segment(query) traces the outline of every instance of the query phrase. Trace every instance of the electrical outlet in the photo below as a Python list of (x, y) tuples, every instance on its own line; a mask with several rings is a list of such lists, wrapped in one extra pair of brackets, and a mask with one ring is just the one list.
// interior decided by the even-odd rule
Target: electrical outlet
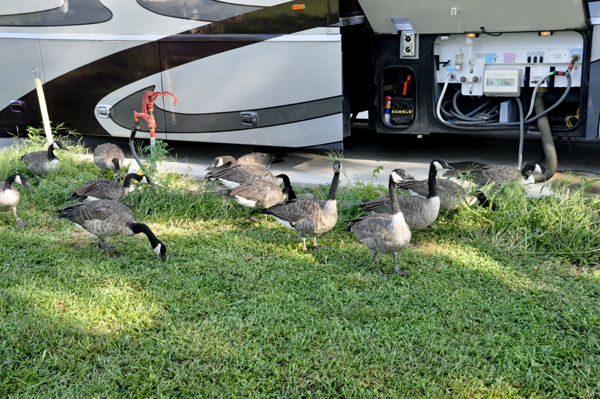
[(402, 32), (401, 40), (400, 44), (402, 52), (401, 51), (402, 57), (415, 57), (416, 53), (415, 49), (416, 47), (416, 40), (414, 32)]

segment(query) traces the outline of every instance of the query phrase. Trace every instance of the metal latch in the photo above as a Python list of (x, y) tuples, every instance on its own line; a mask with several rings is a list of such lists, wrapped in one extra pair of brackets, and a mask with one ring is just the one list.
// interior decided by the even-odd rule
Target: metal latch
[(25, 113), (26, 111), (26, 106), (24, 101), (18, 100), (13, 100), (15, 101), (11, 101), (10, 106), (11, 111), (14, 112), (21, 113)]
[(241, 121), (242, 125), (247, 126), (258, 126), (258, 114), (255, 112), (242, 112), (241, 115)]
[(98, 117), (103, 118), (107, 118), (111, 117), (112, 106), (110, 105), (98, 105), (97, 107), (97, 111)]

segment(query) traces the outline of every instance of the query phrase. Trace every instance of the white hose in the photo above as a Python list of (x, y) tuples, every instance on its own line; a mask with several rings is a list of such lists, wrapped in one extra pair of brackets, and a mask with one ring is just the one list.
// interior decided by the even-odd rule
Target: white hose
[(534, 109), (535, 100), (537, 92), (539, 88), (547, 78), (554, 75), (553, 71), (545, 76), (541, 79), (539, 81), (536, 85), (534, 89), (530, 106), (529, 110), (527, 114), (524, 119), (527, 120), (532, 113)]
[(453, 78), (453, 74), (449, 73), (446, 80), (439, 98), (438, 101), (437, 105), (436, 110), (438, 117), (443, 123), (450, 124), (450, 122), (448, 122), (442, 117), (441, 112), (441, 104), (448, 86), (450, 79)]
[(472, 51), (473, 44), (473, 40), (471, 37), (467, 37), (466, 42), (466, 43), (468, 47), (469, 59), (470, 73), (473, 73), (473, 64), (474, 66)]

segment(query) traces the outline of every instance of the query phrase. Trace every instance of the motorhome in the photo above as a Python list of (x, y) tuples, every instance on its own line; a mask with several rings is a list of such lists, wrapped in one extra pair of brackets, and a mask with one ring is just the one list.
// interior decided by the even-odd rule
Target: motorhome
[[(537, 133), (540, 114), (547, 117), (554, 137), (597, 139), (600, 108), (600, 1), (549, 2), (540, 0), (497, 0), (493, 2), (470, 0), (306, 0), (302, 1), (262, 0), (23, 0), (0, 3), (0, 128), (12, 132), (41, 124), (41, 115), (32, 70), (39, 69), (50, 118), (84, 134), (129, 137), (135, 111), (140, 111), (144, 91), (171, 92), (179, 98), (175, 106), (171, 97), (156, 98), (156, 138), (169, 140), (228, 143), (264, 146), (341, 148), (353, 122), (365, 114), (370, 125), (380, 134), (481, 133)], [(542, 97), (542, 111), (534, 105), (538, 96)], [(144, 124), (138, 137), (149, 137)]]

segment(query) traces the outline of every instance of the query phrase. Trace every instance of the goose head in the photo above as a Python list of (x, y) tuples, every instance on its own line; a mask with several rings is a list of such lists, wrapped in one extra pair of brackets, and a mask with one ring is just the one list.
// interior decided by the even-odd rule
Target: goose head
[(415, 178), (404, 170), (399, 168), (394, 170), (390, 173), (390, 177), (393, 182), (397, 184), (401, 182), (403, 180), (409, 179), (413, 179)]
[(150, 180), (149, 179), (146, 175), (140, 175), (136, 174), (137, 178), (136, 179), (138, 182), (138, 184), (151, 184)]
[(231, 156), (221, 156), (216, 158), (215, 158), (211, 166), (210, 166), (206, 169), (208, 170), (212, 168), (216, 168), (224, 166), (228, 164), (233, 167), (236, 163), (235, 160), (236, 159)]
[(154, 252), (160, 257), (162, 261), (166, 261), (166, 247), (164, 243), (159, 240), (158, 239), (158, 243), (153, 247)]
[(339, 161), (334, 161), (333, 166), (333, 170), (335, 174), (340, 173), (341, 169), (341, 162)]
[(441, 159), (434, 159), (431, 164), (435, 169), (437, 171), (444, 169), (454, 169), (453, 167), (448, 164), (448, 163)]
[(540, 174), (545, 173), (545, 168), (542, 166), (536, 163), (526, 163), (520, 172), (526, 177), (528, 177), (534, 173), (536, 173)]
[(52, 144), (52, 148), (55, 149), (60, 149), (64, 150), (69, 151), (68, 149), (62, 142), (58, 141), (54, 141)]
[(15, 175), (14, 176), (14, 182), (24, 185), (30, 188), (33, 188), (28, 181), (25, 175), (19, 173)]
[(114, 166), (114, 170), (115, 172), (120, 170), (120, 166), (121, 167), (119, 158), (116, 158), (116, 157), (112, 159), (111, 162)]
[(521, 169), (521, 173), (525, 178), (525, 183), (536, 183), (535, 175), (545, 174), (545, 167), (542, 166), (536, 163), (528, 163)]

